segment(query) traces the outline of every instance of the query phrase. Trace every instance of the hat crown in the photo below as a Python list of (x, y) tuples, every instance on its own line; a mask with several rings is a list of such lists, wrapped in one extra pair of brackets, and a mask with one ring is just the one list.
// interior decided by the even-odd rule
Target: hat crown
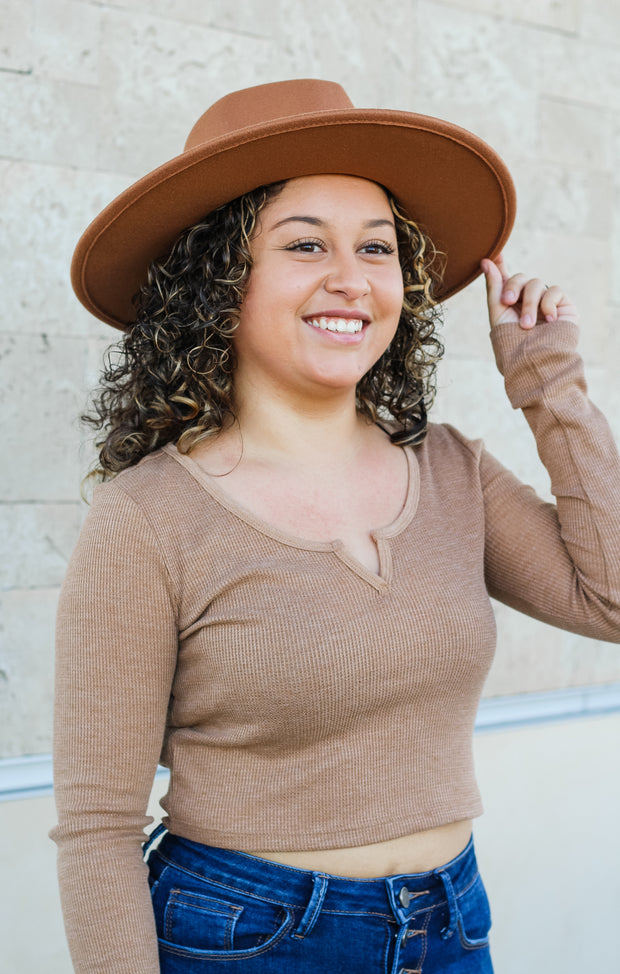
[(185, 145), (185, 151), (218, 138), (231, 135), (245, 128), (286, 118), (324, 111), (333, 111), (351, 109), (353, 105), (343, 88), (337, 83), (313, 79), (302, 79), (270, 83), (244, 89), (228, 94), (217, 101), (198, 119), (190, 132)]

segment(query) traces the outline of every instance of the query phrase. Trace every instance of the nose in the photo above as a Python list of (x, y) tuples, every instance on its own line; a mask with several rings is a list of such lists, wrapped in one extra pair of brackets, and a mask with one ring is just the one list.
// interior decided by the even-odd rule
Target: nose
[(340, 293), (351, 299), (356, 299), (366, 294), (371, 290), (365, 269), (361, 264), (358, 257), (354, 254), (340, 254), (333, 255), (329, 272), (324, 281), (325, 290), (331, 293)]

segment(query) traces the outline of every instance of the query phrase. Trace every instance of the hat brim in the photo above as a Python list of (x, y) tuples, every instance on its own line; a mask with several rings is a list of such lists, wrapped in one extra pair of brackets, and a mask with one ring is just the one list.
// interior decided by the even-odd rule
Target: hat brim
[(186, 151), (134, 183), (102, 211), (82, 235), (74, 254), (71, 271), (72, 284), (80, 301), (96, 318), (123, 330), (135, 319), (134, 297), (146, 279), (150, 262), (167, 253), (180, 232), (225, 202), (266, 183), (313, 174), (348, 174), (381, 183), (396, 197), (407, 214), (424, 228), (437, 248), (447, 256), (440, 300), (445, 300), (479, 276), (481, 258), (497, 256), (506, 242), (515, 220), (516, 197), (513, 183), (505, 163), (483, 140), (453, 124), (427, 116), (389, 110), (343, 109), (329, 112), (323, 111), (264, 123), (209, 142)]

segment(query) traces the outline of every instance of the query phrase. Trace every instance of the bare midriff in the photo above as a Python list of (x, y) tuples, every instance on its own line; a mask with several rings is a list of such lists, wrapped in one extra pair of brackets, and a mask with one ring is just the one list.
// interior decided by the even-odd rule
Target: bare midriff
[(365, 846), (327, 850), (286, 852), (254, 851), (253, 855), (298, 868), (328, 873), (334, 875), (361, 878), (381, 877), (390, 875), (425, 872), (442, 866), (457, 856), (466, 846), (471, 835), (472, 825), (471, 820), (464, 820), (425, 831)]

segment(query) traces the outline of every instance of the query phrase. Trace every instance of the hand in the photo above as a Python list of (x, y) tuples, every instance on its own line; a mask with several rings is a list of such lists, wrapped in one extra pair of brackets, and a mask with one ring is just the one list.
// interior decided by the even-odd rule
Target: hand
[(519, 324), (521, 328), (527, 330), (545, 322), (553, 322), (560, 318), (577, 323), (577, 309), (561, 287), (555, 285), (548, 288), (539, 278), (528, 279), (525, 274), (508, 275), (501, 253), (494, 262), (489, 259), (481, 260), (481, 266), (486, 279), (488, 311), (491, 327), (507, 322), (514, 322)]

